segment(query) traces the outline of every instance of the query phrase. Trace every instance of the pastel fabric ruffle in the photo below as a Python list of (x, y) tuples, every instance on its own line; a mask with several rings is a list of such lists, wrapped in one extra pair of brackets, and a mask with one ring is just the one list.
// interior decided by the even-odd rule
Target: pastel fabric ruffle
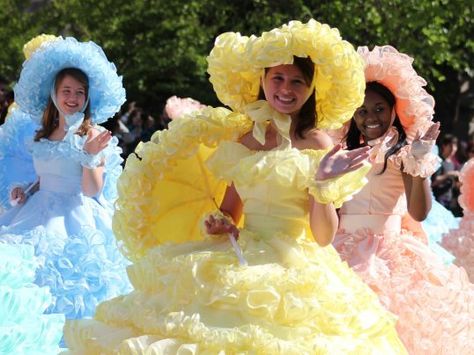
[[(98, 303), (128, 290), (130, 286), (124, 269), (128, 263), (119, 251), (111, 227), (111, 211), (108, 204), (102, 205), (99, 200), (85, 196), (82, 192), (82, 180), (83, 168), (81, 164), (82, 155), (67, 141), (51, 141), (43, 139), (32, 144), (32, 153), (36, 172), (40, 179), (40, 189), (23, 204), (9, 210), (0, 217), (0, 241), (11, 244), (28, 244), (33, 246), (39, 263), (34, 282), (40, 286), (49, 286), (54, 300), (45, 312), (50, 313), (63, 313), (68, 318), (80, 318), (92, 316)], [(115, 143), (110, 145), (103, 154), (107, 161), (116, 151)]]
[(461, 220), (458, 228), (450, 230), (443, 238), (441, 243), (443, 247), (449, 250), (456, 258), (453, 262), (457, 265), (464, 268), (467, 272), (472, 283), (474, 283), (474, 188), (474, 159), (471, 158), (462, 168), (459, 177), (461, 183), (459, 202), (463, 209), (464, 215)]
[(12, 208), (9, 202), (10, 198), (10, 191), (14, 186), (31, 184), (36, 181), (37, 177), (34, 169), (32, 157), (29, 148), (32, 142), (35, 131), (39, 128), (29, 115), (17, 108), (11, 114), (4, 124), (0, 126), (0, 206), (4, 211)]
[(383, 46), (376, 46), (371, 50), (364, 46), (357, 49), (365, 63), (365, 82), (377, 81), (389, 89), (396, 99), (395, 109), (409, 141), (412, 141), (418, 131), (424, 133), (431, 124), (434, 112), (434, 98), (428, 94), (424, 87), (427, 83), (423, 78), (419, 76), (413, 67), (413, 58), (403, 53), (399, 52), (392, 46), (387, 45)]
[(64, 315), (60, 314), (43, 314), (44, 310), (51, 304), (52, 300), (48, 287), (39, 287), (33, 283), (38, 262), (34, 256), (34, 247), (27, 245), (11, 245), (0, 242), (0, 354), (57, 354), (59, 350), (59, 342), (63, 333)]
[(441, 244), (444, 235), (450, 231), (458, 228), (461, 220), (460, 218), (456, 218), (452, 213), (442, 205), (432, 196), (432, 207), (426, 219), (421, 223), (422, 227), (428, 238), (428, 242), (429, 246), (437, 255), (441, 257), (446, 264), (452, 263), (455, 257), (445, 248)]
[(470, 354), (474, 352), (474, 285), (469, 281), (465, 270), (453, 265), (444, 265), (443, 261), (425, 244), (419, 241), (408, 232), (401, 229), (402, 216), (407, 212), (406, 200), (400, 168), (389, 159), (387, 170), (379, 175), (384, 163), (376, 163), (368, 175), (369, 183), (351, 200), (345, 203), (340, 210), (340, 228), (333, 244), (342, 257), (378, 295), (383, 305), (398, 317), (397, 331), (410, 354)]
[[(97, 309), (94, 320), (68, 321), (65, 330), (65, 339), (71, 353), (104, 354), (114, 353), (207, 354), (404, 354), (404, 349), (395, 332), (395, 318), (381, 307), (375, 294), (341, 261), (332, 247), (320, 248), (312, 238), (308, 223), (308, 189), (315, 169), (324, 153), (287, 148), (264, 152), (253, 152), (238, 143), (228, 141), (236, 131), (247, 131), (252, 128), (245, 116), (231, 113), (229, 117), (212, 115), (212, 109), (207, 117), (201, 113), (194, 117), (183, 117), (157, 136), (140, 150), (140, 158), (123, 173), (138, 184), (146, 185), (155, 162), (165, 171), (206, 141), (217, 148), (205, 164), (211, 173), (235, 185), (243, 201), (245, 220), (238, 242), (248, 266), (241, 266), (228, 238), (213, 238), (189, 241), (184, 237), (175, 243), (158, 241), (153, 246), (147, 238), (141, 243), (135, 234), (128, 244), (134, 252), (135, 262), (127, 269), (134, 288), (133, 292), (102, 303)], [(165, 150), (169, 149), (160, 162), (148, 157)], [(362, 187), (364, 171), (352, 176)], [(175, 225), (185, 222), (181, 218), (169, 222), (170, 233)], [(150, 216), (135, 215), (138, 225)], [(150, 188), (156, 201), (161, 190)], [(123, 185), (119, 201), (128, 192)], [(203, 136), (193, 136), (192, 132), (210, 133)], [(185, 171), (192, 175), (198, 171)], [(139, 250), (140, 245), (150, 247)], [(160, 239), (161, 229), (155, 238)], [(143, 171), (138, 168), (144, 162)]]
[(315, 73), (312, 85), (317, 93), (316, 108), (317, 128), (337, 129), (352, 117), (353, 113), (363, 102), (365, 84), (362, 60), (350, 43), (342, 39), (337, 29), (311, 19), (307, 22), (293, 21), (267, 32), (263, 32), (261, 36), (243, 36), (239, 33), (227, 32), (220, 35), (216, 38), (214, 46), (207, 59), (210, 79), (217, 96), (221, 102), (238, 112), (243, 112), (244, 107), (256, 101), (258, 97), (261, 78), (266, 68), (293, 63), (294, 56), (311, 59), (315, 66)]
[(122, 77), (118, 75), (114, 64), (109, 62), (101, 47), (91, 41), (87, 42), (80, 42), (71, 37), (67, 37), (44, 42), (31, 55), (24, 63), (19, 79), (14, 88), (15, 100), (23, 110), (39, 121), (50, 97), (50, 92), (57, 74), (61, 69), (73, 67), (81, 70), (87, 75), (89, 82), (89, 94), (92, 122), (101, 124), (116, 114), (125, 100), (125, 90), (122, 83)]

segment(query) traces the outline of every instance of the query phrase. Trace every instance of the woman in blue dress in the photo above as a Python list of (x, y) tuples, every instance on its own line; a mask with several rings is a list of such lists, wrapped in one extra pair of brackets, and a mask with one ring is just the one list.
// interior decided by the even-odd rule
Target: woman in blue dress
[(39, 180), (28, 194), (23, 187), (16, 187), (11, 192), (11, 199), (17, 205), (0, 216), (0, 241), (4, 243), (32, 245), (40, 264), (35, 276), (35, 283), (40, 286), (49, 286), (54, 300), (45, 313), (64, 313), (67, 319), (73, 319), (93, 316), (97, 303), (122, 293), (130, 288), (125, 269), (127, 262), (118, 249), (111, 229), (112, 203), (106, 199), (114, 196), (114, 184), (121, 162), (117, 139), (112, 137), (108, 131), (98, 125), (114, 115), (125, 100), (125, 90), (113, 64), (108, 61), (101, 48), (92, 42), (79, 42), (73, 38), (61, 38), (41, 46), (24, 64), (20, 77), (15, 89), (15, 99), (21, 110), (33, 118), (41, 117), (40, 127), (31, 145), (34, 167)]

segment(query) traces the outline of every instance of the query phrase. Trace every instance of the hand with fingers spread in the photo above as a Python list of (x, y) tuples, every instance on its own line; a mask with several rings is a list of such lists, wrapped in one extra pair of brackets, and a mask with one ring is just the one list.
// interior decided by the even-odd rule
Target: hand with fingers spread
[(16, 187), (14, 188), (13, 188), (10, 194), (10, 200), (12, 204), (23, 204), (26, 200), (27, 197), (25, 192), (23, 188), (21, 187)]
[(221, 216), (210, 215), (204, 222), (206, 229), (207, 234), (212, 235), (232, 234), (237, 241), (239, 235), (239, 231), (237, 227), (231, 222), (229, 218), (223, 215)]
[(411, 149), (410, 151), (413, 156), (418, 160), (422, 159), (425, 155), (431, 152), (437, 138), (440, 132), (439, 128), (441, 123), (437, 122), (430, 126), (423, 136), (421, 135), (420, 131), (418, 131), (411, 145)]
[(83, 148), (85, 152), (89, 154), (94, 155), (106, 148), (109, 142), (112, 137), (111, 132), (107, 130), (100, 133), (96, 134), (97, 131), (90, 129), (87, 134), (87, 139), (85, 143)]
[(364, 165), (364, 161), (368, 160), (370, 148), (369, 146), (363, 147), (349, 151), (341, 151), (342, 147), (342, 144), (337, 144), (325, 155), (321, 161), (315, 176), (315, 181), (321, 181), (339, 176), (358, 169)]

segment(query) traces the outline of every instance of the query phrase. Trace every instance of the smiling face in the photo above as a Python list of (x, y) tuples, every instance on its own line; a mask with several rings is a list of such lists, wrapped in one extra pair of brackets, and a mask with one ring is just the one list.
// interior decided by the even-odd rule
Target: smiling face
[(277, 111), (284, 114), (288, 114), (293, 117), (298, 115), (302, 107), (309, 97), (311, 93), (310, 90), (310, 85), (300, 69), (296, 65), (290, 64), (292, 65), (281, 65), (269, 68), (263, 80), (263, 89), (266, 99), (270, 105)]
[(363, 136), (365, 141), (375, 139), (381, 137), (388, 130), (392, 123), (391, 118), (392, 107), (384, 97), (372, 90), (366, 90), (364, 104), (355, 111), (354, 120), (357, 127)]
[(82, 110), (86, 101), (87, 91), (85, 85), (80, 82), (70, 75), (66, 75), (57, 83), (56, 90), (56, 100), (59, 107), (58, 107), (64, 114), (69, 115), (73, 114)]

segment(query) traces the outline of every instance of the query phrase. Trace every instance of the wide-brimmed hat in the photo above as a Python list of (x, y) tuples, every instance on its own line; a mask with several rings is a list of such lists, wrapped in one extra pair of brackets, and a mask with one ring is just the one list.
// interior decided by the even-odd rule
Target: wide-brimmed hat
[(414, 59), (403, 53), (398, 52), (394, 47), (386, 45), (384, 46), (375, 46), (371, 52), (367, 47), (359, 47), (358, 51), (365, 63), (365, 78), (366, 82), (378, 82), (388, 88), (396, 98), (395, 108), (396, 112), (407, 135), (411, 141), (418, 130), (422, 133), (431, 125), (434, 112), (435, 100), (423, 87), (427, 84), (425, 80), (417, 74), (412, 65)]
[(33, 117), (42, 117), (43, 112), (46, 107), (56, 75), (64, 68), (78, 68), (87, 75), (89, 82), (89, 95), (92, 123), (102, 123), (114, 115), (125, 101), (125, 90), (122, 83), (122, 77), (118, 75), (114, 64), (108, 61), (102, 49), (92, 41), (86, 42), (79, 42), (75, 38), (69, 37), (43, 43), (24, 63), (18, 83), (14, 87), (15, 100), (23, 110)]
[(232, 32), (225, 33), (217, 37), (214, 47), (208, 57), (210, 80), (220, 101), (237, 112), (243, 112), (245, 106), (257, 100), (261, 78), (265, 68), (293, 63), (294, 56), (305, 58), (309, 56), (315, 65), (315, 74), (313, 79), (316, 95), (317, 126), (321, 128), (339, 128), (343, 123), (351, 118), (355, 109), (363, 103), (365, 82), (361, 58), (350, 43), (342, 39), (337, 29), (331, 28), (312, 19), (308, 22), (292, 21), (285, 25), (264, 33), (260, 37), (252, 36), (248, 37)]

